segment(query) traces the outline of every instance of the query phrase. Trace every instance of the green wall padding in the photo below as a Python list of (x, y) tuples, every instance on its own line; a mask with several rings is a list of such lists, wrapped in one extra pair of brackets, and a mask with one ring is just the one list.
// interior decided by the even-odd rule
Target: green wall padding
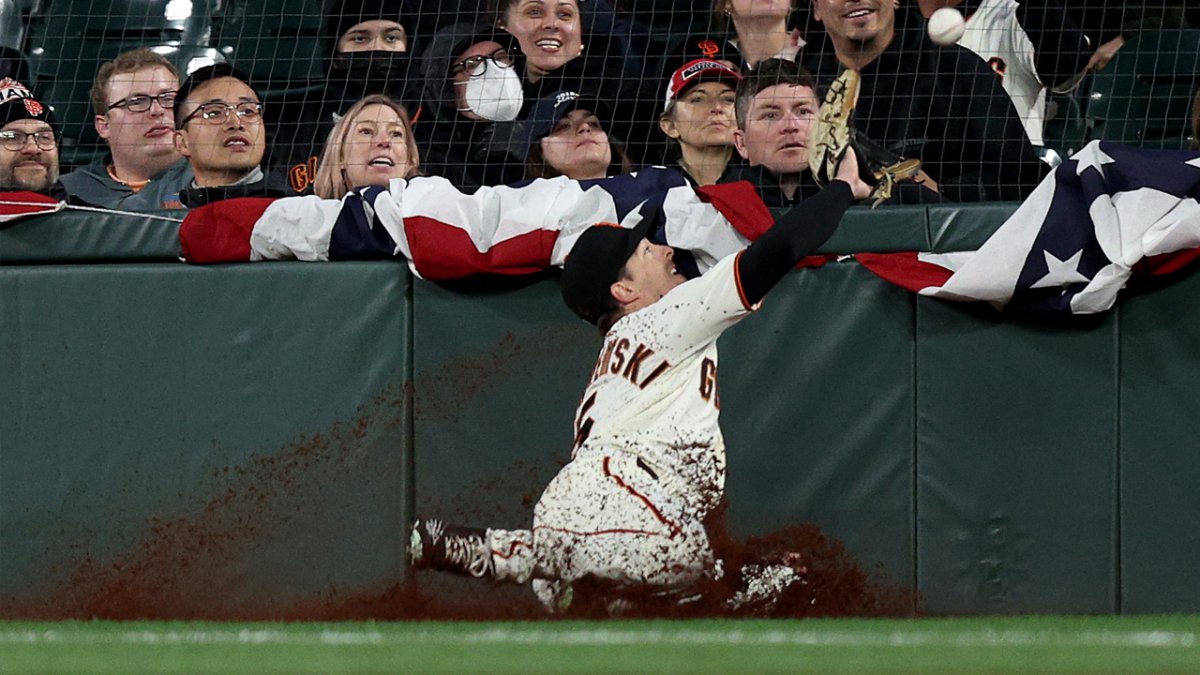
[(1003, 319), (984, 307), (970, 308), (922, 298), (917, 302), (917, 574), (926, 608), (937, 613), (1106, 612), (1116, 611), (1115, 483), (1116, 421), (1116, 319), (1110, 314), (1095, 326), (1064, 328)]
[(733, 533), (748, 537), (803, 523), (815, 523), (828, 535), (845, 541), (848, 549), (867, 569), (881, 569), (891, 584), (912, 588), (913, 581), (914, 514), (913, 509), (913, 319), (910, 293), (880, 282), (856, 263), (831, 263), (820, 269), (792, 273), (765, 300), (760, 311), (729, 331), (720, 343), (721, 418), (729, 454), (728, 493)]
[(1200, 556), (1200, 429), (1200, 374), (1196, 371), (1200, 353), (1200, 313), (1194, 311), (1200, 280), (1194, 273), (1172, 285), (1128, 298), (1121, 304), (1120, 365), (1121, 378), (1119, 423), (1121, 452), (1120, 476), (1121, 610), (1130, 613), (1169, 612), (1194, 612), (1200, 610), (1200, 580), (1195, 569)]
[(409, 278), (404, 267), (389, 263), (318, 266), (294, 264), (205, 268), (170, 265), (0, 267), (0, 374), (0, 603), (2, 616), (225, 617), (318, 616), (363, 594), (379, 593), (401, 579), (405, 559), (396, 525), (407, 520), (405, 484), (409, 462), (404, 388), (409, 350), (406, 306)]

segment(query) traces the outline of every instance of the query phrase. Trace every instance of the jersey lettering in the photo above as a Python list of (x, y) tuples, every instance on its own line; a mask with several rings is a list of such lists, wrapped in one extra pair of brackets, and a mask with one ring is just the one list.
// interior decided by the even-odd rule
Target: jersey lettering
[(625, 360), (625, 352), (631, 344), (627, 338), (623, 338), (617, 342), (614, 352), (615, 361), (612, 365), (610, 372), (613, 374), (619, 374), (624, 366)]
[(701, 367), (700, 390), (700, 396), (706, 401), (711, 401), (715, 407), (719, 409), (719, 394), (717, 388), (717, 367), (715, 362), (706, 357), (702, 362)]
[(592, 372), (591, 381), (608, 374), (618, 375), (643, 390), (671, 366), (667, 360), (661, 361), (642, 378), (644, 365), (648, 370), (651, 357), (655, 355), (654, 350), (639, 342), (631, 354), (627, 354), (632, 343), (623, 337), (621, 340), (609, 342), (602, 351)]

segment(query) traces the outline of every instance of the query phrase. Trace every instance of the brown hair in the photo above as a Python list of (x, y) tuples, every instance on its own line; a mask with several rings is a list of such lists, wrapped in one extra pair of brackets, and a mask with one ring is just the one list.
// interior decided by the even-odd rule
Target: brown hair
[(169, 60), (147, 48), (140, 48), (119, 54), (114, 60), (104, 63), (99, 69), (90, 92), (91, 101), (96, 115), (105, 115), (108, 111), (108, 88), (114, 74), (133, 73), (142, 70), (157, 67), (162, 67), (168, 70), (178, 82), (180, 74), (177, 69)]
[(352, 105), (335, 125), (330, 132), (320, 159), (313, 185), (315, 194), (325, 199), (339, 199), (356, 186), (350, 185), (346, 179), (344, 149), (347, 138), (357, 118), (363, 109), (371, 105), (384, 105), (395, 111), (402, 121), (406, 134), (405, 144), (412, 167), (404, 177), (408, 178), (420, 174), (419, 166), (420, 162), (409, 115), (403, 105), (384, 95), (374, 94), (366, 97)]
[(735, 110), (738, 129), (744, 131), (751, 104), (756, 95), (767, 88), (782, 84), (810, 87), (820, 100), (815, 79), (810, 72), (792, 61), (772, 58), (760, 62), (757, 67), (740, 81), (737, 88)]

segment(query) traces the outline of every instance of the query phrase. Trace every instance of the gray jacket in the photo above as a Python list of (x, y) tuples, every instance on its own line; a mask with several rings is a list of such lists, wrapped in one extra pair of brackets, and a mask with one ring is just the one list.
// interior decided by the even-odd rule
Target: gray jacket
[(152, 178), (151, 182), (136, 193), (127, 186), (112, 179), (108, 174), (107, 166), (111, 161), (111, 155), (62, 176), (60, 181), (72, 199), (92, 206), (141, 212), (168, 209), (184, 209), (178, 194), (192, 183), (193, 172), (186, 158), (182, 158), (159, 175)]

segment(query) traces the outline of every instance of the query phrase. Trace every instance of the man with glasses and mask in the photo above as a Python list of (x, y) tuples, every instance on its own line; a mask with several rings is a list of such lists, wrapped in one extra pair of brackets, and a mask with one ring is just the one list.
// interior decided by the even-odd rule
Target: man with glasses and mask
[(175, 130), (174, 135), (175, 147), (190, 163), (194, 176), (193, 181), (180, 195), (182, 203), (189, 209), (226, 198), (248, 196), (289, 196), (295, 194), (281, 174), (264, 171), (261, 165), (266, 147), (266, 130), (262, 115), (263, 106), (257, 93), (240, 73), (227, 64), (218, 64), (195, 70), (179, 88), (174, 109)]
[(423, 98), (424, 128), (418, 139), (421, 148), (422, 168), (427, 174), (443, 176), (460, 189), (470, 191), (482, 185), (498, 185), (524, 179), (524, 161), (515, 161), (506, 154), (513, 123), (519, 116), (524, 100), (518, 60), (522, 59), (510, 34), (495, 27), (469, 23), (447, 25), (432, 37), (426, 52)]
[(180, 208), (179, 192), (192, 181), (191, 167), (175, 148), (172, 114), (179, 84), (179, 73), (168, 60), (148, 49), (138, 49), (123, 53), (99, 69), (91, 92), (96, 132), (108, 143), (109, 151), (103, 158), (69, 173), (62, 178), (63, 186), (74, 200), (95, 206), (135, 211)]
[(15, 80), (7, 78), (0, 80), (0, 191), (29, 191), (56, 197), (63, 197), (59, 177), (59, 159), (56, 133), (53, 128), (53, 117), (49, 108), (35, 99), (29, 89)]

